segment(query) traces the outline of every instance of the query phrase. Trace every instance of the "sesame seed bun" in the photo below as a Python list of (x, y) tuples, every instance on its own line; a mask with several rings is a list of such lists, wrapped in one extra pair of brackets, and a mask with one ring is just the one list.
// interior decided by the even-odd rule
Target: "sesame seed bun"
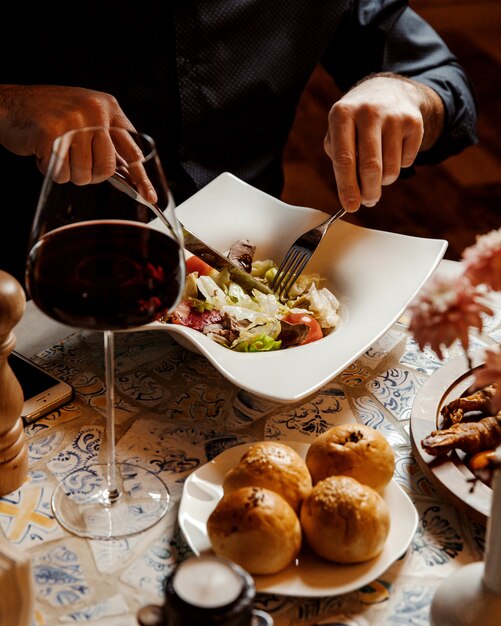
[(333, 475), (351, 476), (360, 482), (380, 491), (389, 483), (394, 473), (395, 463), (393, 450), (383, 435), (373, 428), (362, 424), (349, 423), (335, 426), (318, 436), (312, 443), (308, 450), (305, 460), (314, 484), (327, 477)]
[(337, 563), (354, 563), (366, 561), (375, 557), (382, 551), (388, 535), (390, 526), (390, 516), (388, 506), (380, 494), (370, 487), (360, 483), (353, 478), (345, 476), (331, 476), (317, 483), (303, 503), (301, 510), (301, 524), (304, 536), (311, 548), (318, 556)]
[(302, 501), (312, 488), (312, 481), (310, 473), (303, 458), (292, 448), (284, 443), (272, 441), (263, 441), (252, 445), (244, 454), (237, 466), (228, 471), (223, 481), (223, 488), (225, 495), (243, 486), (258, 486), (267, 488), (279, 494), (298, 512)]
[(207, 524), (208, 535), (215, 553), (236, 563), (252, 574), (272, 574), (280, 571), (292, 562), (299, 552), (301, 544), (301, 528), (298, 516), (284, 498), (275, 492), (262, 487), (250, 486), (237, 489), (223, 496), (209, 517)]

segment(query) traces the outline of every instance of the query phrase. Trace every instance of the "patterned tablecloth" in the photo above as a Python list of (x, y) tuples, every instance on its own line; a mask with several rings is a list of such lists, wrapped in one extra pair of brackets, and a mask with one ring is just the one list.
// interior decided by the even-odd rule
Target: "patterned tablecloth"
[[(443, 364), (430, 352), (421, 353), (406, 332), (406, 316), (348, 368), (308, 400), (292, 405), (279, 405), (258, 399), (228, 383), (204, 358), (177, 345), (166, 332), (123, 333), (116, 336), (117, 451), (119, 460), (131, 459), (155, 468), (170, 488), (173, 504), (164, 519), (149, 531), (123, 541), (87, 541), (66, 533), (51, 515), (50, 498), (55, 485), (64, 474), (100, 455), (104, 424), (105, 395), (102, 360), (102, 335), (78, 331), (31, 355), (40, 365), (71, 383), (76, 391), (75, 401), (27, 428), (31, 469), (23, 487), (0, 500), (0, 526), (11, 542), (31, 554), (36, 598), (33, 626), (80, 622), (95, 626), (135, 626), (137, 610), (146, 604), (161, 603), (163, 579), (190, 551), (177, 525), (177, 509), (186, 476), (228, 447), (253, 440), (272, 439), (308, 442), (335, 423), (359, 421), (381, 430), (396, 453), (395, 481), (409, 494), (419, 514), (419, 525), (407, 552), (374, 582), (343, 596), (293, 598), (258, 593), (257, 605), (272, 614), (276, 625), (329, 624), (338, 626), (395, 625), (428, 625), (430, 604), (438, 584), (462, 565), (482, 558), (486, 526), (471, 522), (466, 514), (449, 503), (419, 469), (409, 442), (409, 422), (413, 400), (422, 383)], [(501, 341), (501, 314), (496, 315), (477, 345)], [(30, 322), (30, 333), (42, 326)], [(460, 353), (460, 349), (449, 352), (448, 359)]]

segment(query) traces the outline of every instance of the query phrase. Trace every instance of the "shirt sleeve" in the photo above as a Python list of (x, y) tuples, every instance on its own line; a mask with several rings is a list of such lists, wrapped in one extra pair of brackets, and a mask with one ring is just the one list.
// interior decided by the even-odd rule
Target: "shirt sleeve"
[(353, 11), (332, 43), (321, 62), (342, 90), (347, 90), (364, 77), (377, 72), (394, 72), (423, 83), (434, 89), (442, 99), (445, 107), (445, 120), (444, 129), (440, 137), (432, 148), (419, 154), (416, 163), (436, 163), (478, 142), (476, 133), (477, 115), (477, 102), (473, 84), (455, 56), (435, 30), (409, 7), (405, 0), (360, 0), (353, 5)]

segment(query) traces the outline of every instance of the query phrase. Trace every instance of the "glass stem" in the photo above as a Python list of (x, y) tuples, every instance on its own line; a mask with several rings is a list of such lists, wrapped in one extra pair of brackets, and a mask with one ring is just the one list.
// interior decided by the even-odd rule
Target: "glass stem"
[(115, 400), (114, 377), (114, 332), (106, 330), (104, 334), (105, 386), (106, 384), (106, 436), (107, 494), (109, 504), (113, 504), (119, 497), (119, 490), (117, 485), (116, 470), (115, 428)]

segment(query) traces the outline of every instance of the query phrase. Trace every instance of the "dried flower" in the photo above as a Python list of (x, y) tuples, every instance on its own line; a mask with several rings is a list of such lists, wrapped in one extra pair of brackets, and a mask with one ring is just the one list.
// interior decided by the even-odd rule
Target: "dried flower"
[(463, 251), (462, 260), (464, 267), (464, 275), (469, 279), (471, 283), (476, 285), (483, 284), (495, 291), (501, 291), (501, 228), (477, 237), (475, 244), (467, 248)]
[(440, 359), (443, 359), (442, 347), (449, 347), (458, 339), (467, 353), (469, 346), (469, 328), (475, 328), (481, 333), (483, 326), (482, 313), (492, 316), (493, 312), (484, 299), (484, 292), (463, 277), (455, 281), (438, 276), (434, 276), (409, 307), (411, 318), (409, 329), (422, 351), (428, 343)]
[(498, 344), (498, 346), (486, 348), (485, 352), (486, 358), (486, 362), (484, 366), (475, 373), (475, 386), (481, 387), (491, 384), (496, 385), (496, 392), (491, 401), (491, 405), (494, 411), (496, 412), (501, 410), (501, 348)]
[[(442, 360), (442, 347), (451, 345), (455, 340), (459, 340), (465, 351), (469, 364), (469, 331), (476, 328), (480, 333), (483, 328), (482, 314), (490, 315), (494, 314), (487, 301), (488, 290), (501, 291), (501, 228), (477, 237), (475, 244), (464, 250), (461, 261), (463, 271), (459, 278), (452, 280), (437, 277), (431, 280), (410, 306), (411, 320), (409, 330), (416, 340), (421, 350), (428, 344)], [(480, 387), (492, 384), (496, 385), (496, 393), (492, 400), (492, 408), (496, 411), (501, 410), (501, 345), (485, 349), (486, 362), (484, 366), (476, 371), (474, 387)]]

